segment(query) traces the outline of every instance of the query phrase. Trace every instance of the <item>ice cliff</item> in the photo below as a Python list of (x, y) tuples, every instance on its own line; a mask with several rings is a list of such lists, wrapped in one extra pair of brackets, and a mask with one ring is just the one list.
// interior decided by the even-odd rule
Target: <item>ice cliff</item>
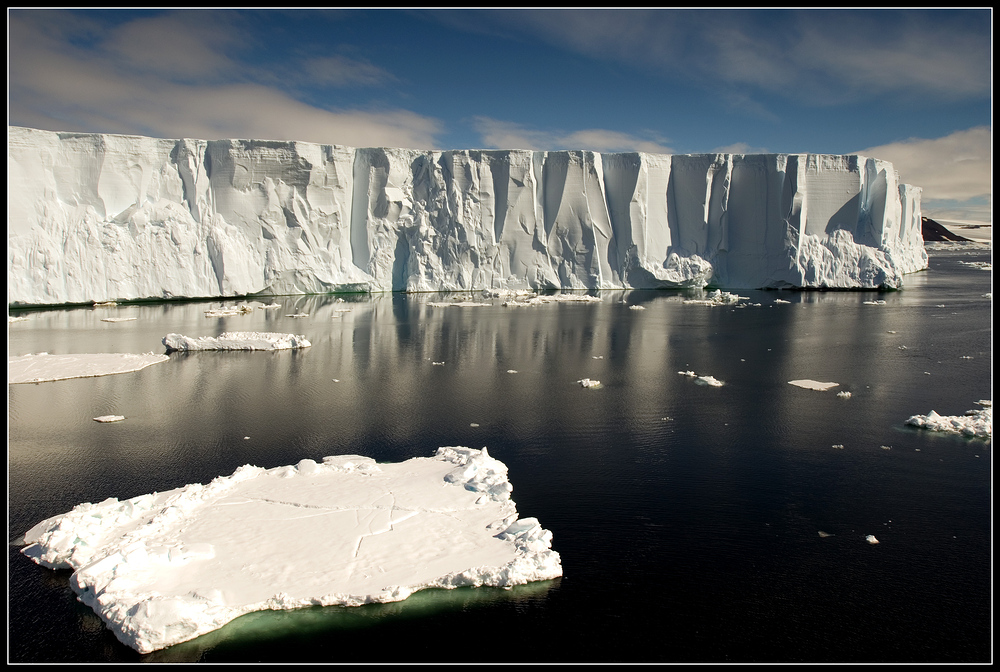
[(255, 140), (172, 140), (120, 135), (65, 133), (8, 127), (8, 304), (54, 304), (121, 299), (404, 290), (659, 288), (714, 286), (732, 288), (798, 287), (865, 288), (902, 286), (902, 275), (928, 267), (921, 234), (920, 189), (900, 182), (890, 162), (857, 155), (775, 154), (668, 155), (579, 151), (481, 150), (427, 151)]

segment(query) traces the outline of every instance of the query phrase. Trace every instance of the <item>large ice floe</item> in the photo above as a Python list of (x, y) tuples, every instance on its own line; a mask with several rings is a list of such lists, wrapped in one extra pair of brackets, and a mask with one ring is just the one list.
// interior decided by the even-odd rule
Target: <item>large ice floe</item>
[(70, 133), (8, 127), (8, 304), (53, 304), (138, 298), (243, 296), (254, 293), (293, 294), (339, 291), (426, 291), (728, 287), (897, 288), (905, 274), (928, 267), (921, 232), (920, 188), (901, 183), (890, 162), (860, 155), (786, 154), (725, 154), (671, 155), (580, 151), (363, 149), (292, 141), (163, 139), (119, 135)]
[(137, 371), (149, 366), (170, 360), (167, 355), (150, 353), (141, 354), (119, 353), (73, 354), (54, 355), (47, 353), (30, 354), (8, 358), (8, 384), (49, 382), (69, 379), (112, 375)]
[(983, 408), (970, 410), (961, 416), (942, 416), (932, 410), (927, 415), (914, 415), (907, 420), (906, 424), (934, 431), (961, 434), (966, 436), (990, 439), (992, 435), (992, 400), (981, 400), (975, 403)]
[(196, 484), (121, 501), (111, 498), (96, 504), (84, 503), (67, 513), (43, 521), (25, 533), (23, 553), (45, 567), (74, 569), (69, 582), (81, 601), (95, 610), (121, 641), (142, 653), (160, 649), (217, 629), (234, 618), (253, 611), (290, 609), (318, 605), (355, 605), (403, 600), (418, 589), (466, 586), (510, 586), (562, 576), (560, 556), (550, 548), (552, 535), (534, 518), (518, 518), (505, 465), (482, 450), (446, 446), (431, 457), (384, 465), (362, 456), (327, 457), (320, 463), (305, 458), (296, 465), (266, 469), (247, 465), (206, 485)]
[(177, 351), (221, 350), (280, 350), (310, 347), (311, 343), (302, 335), (268, 332), (226, 332), (217, 337), (190, 337), (175, 333), (167, 334), (162, 341), (168, 352)]

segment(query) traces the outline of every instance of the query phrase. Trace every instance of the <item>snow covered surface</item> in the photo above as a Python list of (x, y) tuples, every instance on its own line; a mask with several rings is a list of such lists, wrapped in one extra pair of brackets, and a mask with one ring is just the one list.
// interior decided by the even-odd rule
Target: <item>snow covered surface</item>
[(361, 456), (326, 457), (321, 464), (305, 458), (296, 465), (265, 469), (247, 465), (206, 485), (196, 484), (121, 501), (111, 498), (96, 504), (87, 503), (38, 524), (26, 533), (23, 553), (45, 567), (74, 569), (70, 583), (82, 602), (94, 609), (121, 641), (143, 653), (160, 649), (217, 629), (238, 616), (253, 611), (323, 605), (355, 605), (403, 600), (416, 590), (470, 585), (510, 586), (562, 576), (559, 554), (551, 549), (551, 534), (534, 518), (518, 518), (505, 465), (482, 450), (448, 446), (430, 458), (414, 458), (398, 464), (380, 464)]
[(226, 332), (217, 337), (200, 337), (194, 338), (174, 333), (169, 334), (161, 340), (168, 351), (231, 350), (280, 350), (310, 347), (311, 343), (303, 336), (291, 334), (267, 332)]
[(8, 358), (8, 384), (45, 382), (77, 378), (102, 376), (137, 371), (151, 365), (167, 361), (167, 355), (149, 353), (141, 354), (115, 353), (53, 355), (46, 353), (40, 353)]
[(839, 384), (835, 382), (822, 382), (809, 379), (802, 379), (789, 381), (789, 384), (803, 388), (819, 391), (825, 391), (838, 386)]
[(976, 403), (983, 408), (970, 410), (961, 416), (942, 416), (932, 410), (926, 415), (915, 415), (906, 420), (907, 424), (934, 431), (954, 433), (989, 439), (992, 435), (992, 400), (981, 400)]
[(597, 153), (588, 151), (363, 149), (289, 141), (164, 139), (119, 135), (63, 133), (8, 127), (8, 304), (53, 304), (121, 299), (402, 290), (417, 291), (706, 287), (900, 287), (904, 274), (928, 267), (921, 232), (920, 188), (901, 183), (890, 162), (858, 155)]

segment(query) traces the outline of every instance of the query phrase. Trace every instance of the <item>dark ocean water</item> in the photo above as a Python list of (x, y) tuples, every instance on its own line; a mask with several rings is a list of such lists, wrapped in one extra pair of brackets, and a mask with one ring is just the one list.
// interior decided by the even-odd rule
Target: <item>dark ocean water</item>
[[(429, 302), (453, 297), (410, 295), (276, 298), (282, 309), (209, 320), (202, 312), (220, 303), (171, 303), (24, 312), (30, 320), (9, 325), (9, 354), (163, 351), (160, 339), (170, 331), (198, 337), (236, 329), (306, 334), (313, 347), (292, 353), (172, 353), (170, 361), (130, 374), (8, 387), (9, 662), (244, 661), (632, 661), (983, 662), (992, 660), (992, 443), (932, 433), (903, 424), (913, 414), (961, 415), (992, 393), (992, 273), (959, 262), (991, 260), (990, 251), (933, 251), (929, 271), (909, 276), (899, 292), (739, 292), (761, 307), (712, 307), (682, 303), (701, 292), (602, 292), (602, 303), (553, 303), (538, 307), (434, 307)], [(387, 462), (428, 455), (447, 445), (483, 446), (508, 465), (518, 510), (552, 531), (565, 573), (559, 580), (515, 588), (424, 591), (401, 603), (251, 614), (210, 635), (143, 657), (120, 643), (69, 589), (69, 572), (39, 568), (19, 553), (18, 539), (31, 525), (79, 504), (161, 491), (230, 474), (243, 463), (270, 467), (352, 452)], [(786, 382), (801, 377), (841, 384), (827, 393), (801, 389)], [(680, 370), (725, 380), (723, 388), (698, 386)], [(125, 422), (102, 426), (91, 417), (124, 414)], [(602, 381), (601, 389), (584, 389), (575, 382), (587, 376)], [(133, 322), (101, 323), (106, 316), (139, 318)]]

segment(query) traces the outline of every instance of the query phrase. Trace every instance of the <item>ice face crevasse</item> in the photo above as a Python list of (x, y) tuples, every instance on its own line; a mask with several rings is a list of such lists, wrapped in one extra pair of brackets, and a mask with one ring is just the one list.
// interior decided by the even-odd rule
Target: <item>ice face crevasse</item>
[(890, 162), (858, 155), (772, 154), (667, 155), (578, 151), (480, 150), (428, 151), (259, 140), (171, 140), (119, 135), (64, 133), (8, 127), (8, 304), (57, 304), (117, 299), (236, 296), (260, 292), (289, 294), (340, 291), (414, 291), (705, 287), (752, 288), (777, 287), (900, 288), (903, 275), (928, 267), (920, 229), (920, 189), (900, 182)]

